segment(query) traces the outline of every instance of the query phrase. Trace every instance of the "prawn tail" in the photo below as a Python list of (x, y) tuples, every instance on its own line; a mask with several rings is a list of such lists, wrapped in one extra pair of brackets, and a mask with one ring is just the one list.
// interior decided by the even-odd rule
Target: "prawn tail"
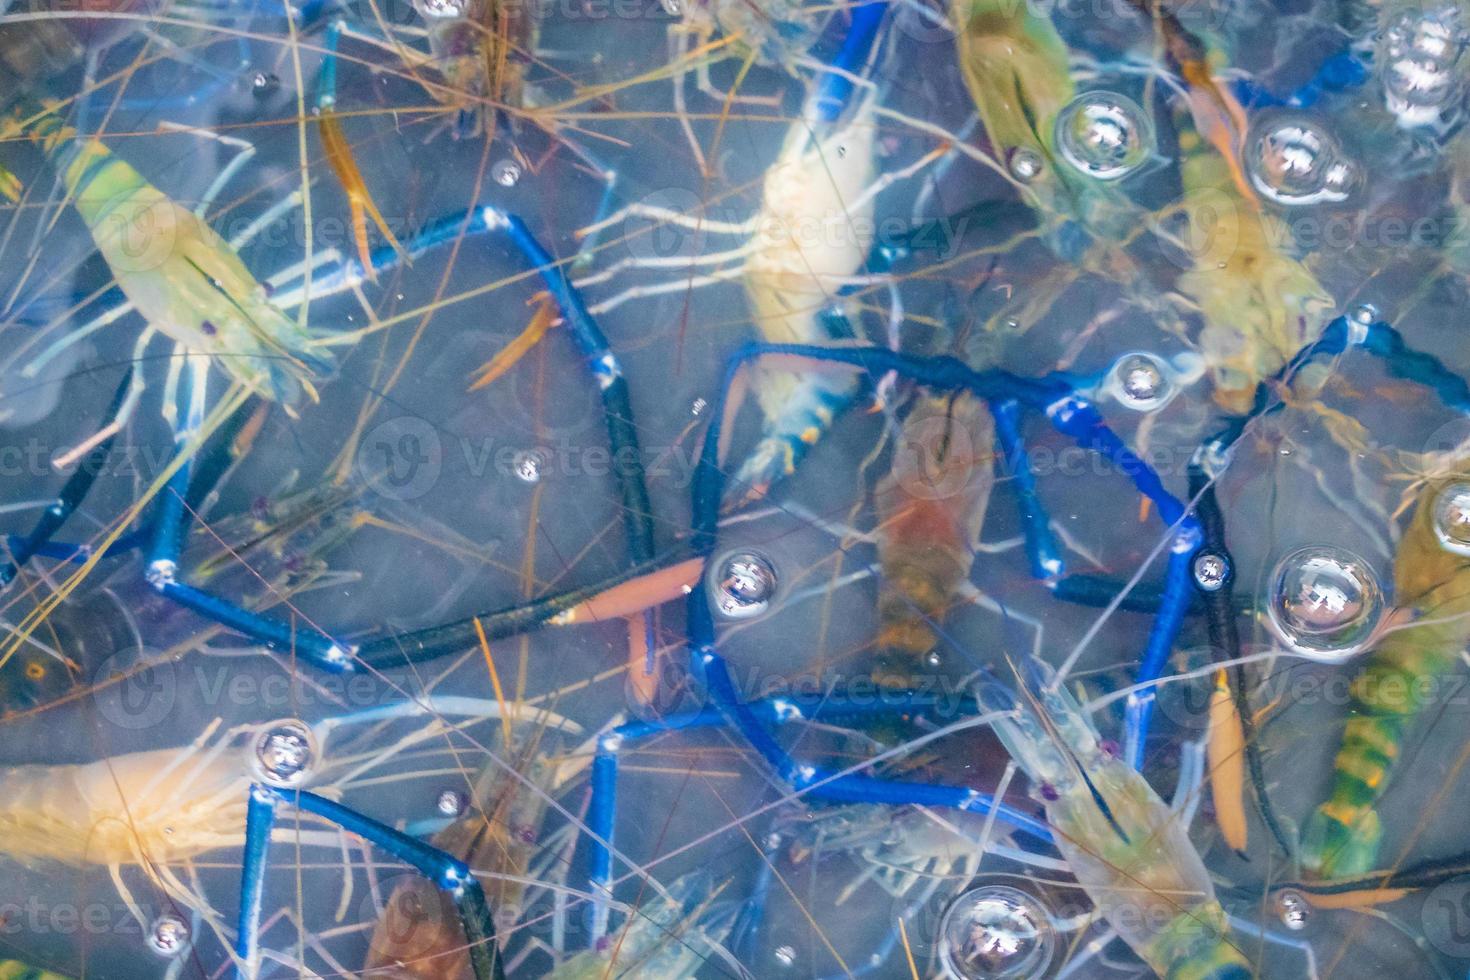
[[(786, 396), (777, 399), (761, 398), (763, 405), (775, 404), (776, 412), (768, 412), (761, 439), (733, 477), (730, 494), (737, 499), (752, 500), (763, 496), (776, 481), (791, 474), (832, 425), (837, 416), (851, 406), (855, 398), (856, 386), (848, 380), (828, 375), (805, 377), (787, 385)], [(777, 380), (769, 377), (757, 382), (769, 392)]]

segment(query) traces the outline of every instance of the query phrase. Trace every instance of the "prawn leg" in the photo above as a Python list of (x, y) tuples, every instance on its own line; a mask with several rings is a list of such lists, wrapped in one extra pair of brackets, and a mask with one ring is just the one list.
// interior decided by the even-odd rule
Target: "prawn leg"
[(343, 25), (339, 18), (329, 24), (324, 37), (325, 54), (318, 83), (318, 131), (326, 157), (347, 198), (354, 238), (360, 263), (369, 281), (375, 281), (366, 224), (369, 217), (388, 243), (406, 262), (408, 254), (393, 233), (368, 190), (335, 110), (336, 102), (337, 49)]

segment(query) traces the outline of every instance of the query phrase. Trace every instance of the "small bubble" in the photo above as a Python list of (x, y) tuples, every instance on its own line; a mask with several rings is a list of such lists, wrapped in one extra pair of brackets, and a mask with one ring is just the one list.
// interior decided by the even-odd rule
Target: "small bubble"
[(1055, 129), (1057, 146), (1063, 160), (1084, 174), (1099, 180), (1109, 181), (1120, 179), (1137, 170), (1153, 153), (1155, 140), (1151, 124), (1143, 109), (1128, 97), (1108, 91), (1094, 91), (1082, 94), (1066, 105), (1058, 115)]
[(439, 813), (447, 817), (459, 817), (468, 809), (468, 796), (460, 790), (450, 788), (440, 792), (436, 801), (436, 807)]
[(515, 186), (520, 180), (522, 176), (522, 169), (519, 164), (512, 160), (506, 159), (499, 161), (492, 165), (490, 173), (492, 179), (498, 184), (507, 188)]
[(1277, 914), (1285, 927), (1292, 931), (1299, 931), (1305, 928), (1309, 922), (1311, 915), (1311, 906), (1302, 895), (1294, 890), (1286, 889), (1276, 894), (1275, 905)]
[(939, 960), (950, 976), (959, 980), (1001, 980), (1043, 976), (1054, 957), (1055, 934), (1048, 911), (1037, 898), (1026, 892), (1004, 885), (983, 885), (958, 896), (945, 912), (939, 927)]
[(524, 482), (532, 484), (539, 482), (541, 478), (544, 464), (541, 455), (534, 451), (521, 451), (516, 454), (512, 462), (512, 468), (516, 477)]
[(1349, 316), (1355, 323), (1365, 327), (1369, 326), (1380, 318), (1379, 310), (1372, 304), (1364, 303), (1356, 306), (1350, 311)]
[(1200, 589), (1207, 592), (1217, 592), (1225, 583), (1229, 575), (1230, 567), (1228, 560), (1222, 555), (1212, 552), (1201, 552), (1193, 561), (1193, 574), (1195, 582)]
[(716, 607), (722, 615), (734, 619), (750, 618), (765, 611), (774, 597), (778, 580), (774, 566), (763, 556), (754, 552), (739, 552), (730, 555), (716, 565), (717, 574), (709, 580)]
[(1155, 356), (1145, 353), (1133, 353), (1121, 357), (1115, 364), (1112, 371), (1117, 399), (1125, 406), (1138, 411), (1148, 411), (1163, 405), (1171, 393), (1170, 383), (1161, 361)]
[(255, 71), (250, 78), (252, 92), (255, 97), (261, 99), (268, 98), (277, 91), (280, 85), (280, 79), (273, 73), (262, 71)]
[(430, 21), (441, 19), (456, 19), (466, 17), (469, 5), (469, 0), (412, 0), (414, 8), (421, 16)]
[(937, 669), (943, 665), (943, 656), (936, 650), (931, 650), (926, 655), (924, 659), (926, 665), (932, 669)]
[(1442, 488), (1437, 494), (1434, 501), (1433, 524), (1435, 532), (1441, 546), (1452, 553), (1470, 556), (1470, 482), (1454, 482)]
[(1016, 147), (1010, 152), (1007, 164), (1010, 174), (1018, 181), (1022, 183), (1029, 183), (1039, 176), (1044, 167), (1044, 161), (1041, 155), (1035, 150), (1028, 147)]
[(1248, 139), (1246, 165), (1253, 186), (1265, 197), (1279, 204), (1294, 206), (1344, 200), (1356, 178), (1357, 167), (1344, 158), (1336, 142), (1320, 123), (1298, 114), (1270, 116)]
[(691, 415), (696, 418), (701, 416), (708, 406), (708, 402), (702, 397), (697, 397), (693, 402), (691, 406)]
[(1333, 546), (1316, 546), (1298, 550), (1281, 559), (1273, 573), (1267, 612), (1274, 628), (1287, 647), (1321, 662), (1338, 663), (1359, 652), (1371, 641), (1385, 606), (1379, 583), (1368, 563), (1352, 552)]
[(165, 913), (154, 920), (149, 929), (147, 944), (150, 950), (160, 957), (171, 958), (178, 956), (188, 947), (190, 939), (190, 930), (187, 922), (175, 914)]
[(794, 947), (788, 944), (784, 944), (779, 946), (774, 950), (773, 955), (777, 963), (784, 967), (792, 967), (796, 961), (797, 953)]
[(294, 787), (304, 782), (317, 755), (315, 737), (308, 726), (296, 719), (286, 719), (270, 725), (255, 739), (253, 768), (257, 777), (266, 784), (277, 787)]

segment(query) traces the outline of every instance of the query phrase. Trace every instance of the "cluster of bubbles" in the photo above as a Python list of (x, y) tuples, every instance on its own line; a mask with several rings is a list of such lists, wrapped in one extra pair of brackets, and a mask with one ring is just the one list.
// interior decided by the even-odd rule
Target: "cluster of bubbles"
[(1135, 171), (1150, 159), (1157, 145), (1150, 118), (1137, 103), (1126, 96), (1106, 90), (1095, 90), (1078, 95), (1059, 112), (1055, 126), (1055, 140), (1058, 152), (1063, 161), (1083, 174), (1101, 181), (1118, 180)]
[(1456, 117), (1463, 95), (1464, 81), (1461, 57), (1468, 39), (1459, 5), (1452, 3), (1409, 4), (1391, 7), (1384, 13), (1375, 59), (1380, 68), (1385, 104), (1404, 127), (1440, 124)]
[(1357, 165), (1345, 155), (1335, 138), (1318, 122), (1302, 114), (1269, 115), (1248, 134), (1245, 157), (1246, 169), (1252, 184), (1263, 197), (1287, 207), (1337, 202), (1347, 198), (1359, 180), (1360, 173)]

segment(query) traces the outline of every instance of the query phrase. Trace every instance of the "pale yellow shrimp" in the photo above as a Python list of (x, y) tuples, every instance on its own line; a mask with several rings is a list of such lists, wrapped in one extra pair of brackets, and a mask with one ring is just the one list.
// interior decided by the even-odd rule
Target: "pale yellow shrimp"
[(1141, 774), (1104, 749), (1083, 710), (1065, 689), (1043, 676), (1029, 687), (1027, 703), (1019, 703), (1000, 684), (990, 683), (984, 693), (988, 705), (1010, 715), (992, 724), (1014, 760), (1030, 776), (1033, 796), (1043, 805), (1058, 848), (1079, 884), (1121, 938), (1161, 977), (1191, 977), (1200, 980), (1248, 980), (1252, 975), (1248, 963), (1229, 937), (1228, 916), (1216, 897), (1209, 873), (1176, 814), (1162, 801)]

